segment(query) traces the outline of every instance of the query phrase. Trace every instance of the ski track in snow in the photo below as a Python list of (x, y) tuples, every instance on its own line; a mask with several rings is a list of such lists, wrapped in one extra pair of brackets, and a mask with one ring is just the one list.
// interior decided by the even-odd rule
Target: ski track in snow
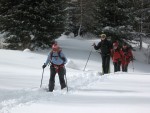
[[(103, 92), (107, 91), (119, 93), (123, 92), (124, 93), (134, 93), (134, 91), (130, 90), (122, 90), (110, 89), (112, 90), (106, 89), (100, 89), (102, 90), (93, 89), (89, 88), (100, 82), (107, 83), (107, 80), (111, 79), (109, 78), (114, 78), (114, 74), (116, 77), (120, 75), (121, 74), (127, 74), (125, 73), (109, 73), (111, 74), (101, 76), (99, 73), (100, 72), (92, 71), (81, 71), (79, 72), (74, 72), (73, 75), (67, 77), (68, 84), (69, 88), (69, 92), (65, 91), (67, 90), (65, 89), (61, 91), (60, 88), (58, 80), (58, 76), (54, 79), (56, 79), (56, 84), (54, 92), (48, 92), (47, 86), (48, 85), (43, 83), (43, 84), (42, 88), (35, 87), (31, 88), (18, 89), (14, 90), (8, 89), (0, 89), (0, 92), (4, 92), (2, 93), (4, 94), (0, 93), (0, 113), (9, 113), (10, 109), (12, 109), (17, 106), (20, 106), (29, 105), (33, 103), (46, 102), (53, 102), (62, 96), (66, 95), (70, 96), (74, 94), (78, 94), (78, 92), (94, 91), (99, 91)], [(148, 75), (148, 73), (139, 73), (142, 75)], [(134, 99), (130, 99), (135, 101), (136, 101), (136, 97), (135, 100)], [(105, 102), (107, 101), (105, 100), (101, 100)], [(129, 86), (131, 86), (131, 82), (130, 84)], [(133, 73), (128, 73), (131, 74)], [(125, 85), (127, 86), (129, 85)], [(114, 102), (113, 100), (112, 102)], [(117, 82), (118, 84), (118, 81)], [(139, 100), (140, 102), (140, 99)]]
[[(137, 93), (136, 91), (132, 90), (128, 90), (124, 89), (120, 90), (114, 89), (104, 89), (98, 90), (100, 89), (96, 89), (90, 88), (93, 86), (97, 84), (98, 83), (103, 83), (107, 85), (107, 81), (109, 81), (112, 77), (112, 82), (115, 74), (115, 78), (116, 77), (127, 73), (109, 73), (111, 74), (101, 76), (99, 73), (100, 72), (92, 71), (85, 71), (81, 72), (73, 73), (75, 74), (66, 78), (68, 79), (69, 92), (66, 91), (66, 89), (62, 90), (60, 90), (59, 82), (57, 81), (58, 79), (58, 77), (56, 77), (56, 84), (54, 92), (48, 92), (47, 86), (48, 85), (43, 83), (43, 84), (42, 88), (38, 88), (34, 87), (32, 88), (28, 88), (12, 90), (8, 89), (9, 90), (4, 89), (0, 89), (0, 92), (4, 92), (2, 93), (4, 94), (0, 93), (0, 113), (12, 113), (9, 111), (15, 107), (19, 106), (30, 105), (34, 103), (49, 102), (55, 102), (55, 101), (60, 103), (61, 99), (63, 99), (62, 95), (63, 96), (67, 95), (67, 98), (72, 98), (73, 94), (78, 95), (78, 92), (82, 92), (85, 96), (87, 91), (101, 92), (101, 96), (103, 92), (111, 92), (111, 94), (116, 93), (114, 94), (121, 93), (132, 93)], [(131, 103), (136, 104), (138, 101), (142, 103), (144, 98), (146, 104), (146, 101), (150, 100), (150, 99), (144, 97), (138, 98), (140, 97), (135, 97), (131, 95)], [(109, 97), (108, 95), (109, 100), (108, 103), (114, 103), (116, 98), (117, 101), (119, 98), (124, 102), (127, 97), (125, 95), (125, 98), (120, 98), (119, 95), (117, 96), (112, 98), (111, 96)], [(102, 97), (98, 97), (95, 95), (92, 100), (90, 98), (89, 102), (91, 102), (95, 103), (98, 98), (100, 98), (102, 102), (107, 103), (107, 100), (103, 99)], [(134, 76), (131, 76), (131, 83), (127, 83), (126, 87), (131, 87), (132, 82), (132, 78), (134, 78)], [(73, 97), (76, 98), (71, 100), (73, 101), (78, 101), (76, 97)], [(83, 99), (83, 100), (88, 102), (88, 100), (84, 100), (84, 96)], [(147, 73), (143, 73), (144, 75)], [(58, 102), (58, 98), (59, 96), (59, 100)], [(128, 101), (127, 102), (129, 105)]]
[[(25, 104), (29, 104), (38, 102), (39, 101), (48, 101), (55, 100), (53, 99), (57, 96), (60, 96), (66, 93), (62, 93), (61, 91), (54, 91), (54, 93), (47, 92), (45, 88), (40, 88), (42, 89), (36, 88), (32, 88), (34, 89), (29, 89), (15, 90), (11, 91), (5, 90), (2, 91), (6, 93), (2, 94), (6, 96), (3, 97), (4, 100), (0, 100), (1, 101), (0, 106), (0, 113), (7, 113), (7, 111), (8, 111), (12, 108), (16, 106), (21, 106)], [(1, 94), (0, 96), (2, 96)]]
[[(47, 102), (54, 101), (59, 95), (59, 97), (67, 94), (68, 95), (72, 94), (79, 91), (78, 90), (83, 87), (87, 87), (91, 85), (95, 82), (98, 81), (99, 81), (100, 76), (98, 72), (81, 72), (80, 74), (78, 73), (72, 76), (67, 78), (68, 80), (68, 89), (69, 89), (68, 93), (66, 89), (65, 89), (61, 91), (60, 88), (59, 83), (56, 83), (55, 90), (52, 92), (48, 92), (47, 85), (43, 84), (42, 88), (30, 88), (22, 89), (12, 90), (0, 89), (0, 92), (4, 92), (2, 93), (0, 93), (0, 113), (9, 113), (10, 109), (11, 109), (16, 106), (20, 106), (33, 103), (36, 103), (40, 101), (49, 101)], [(58, 79), (57, 76), (56, 79)]]

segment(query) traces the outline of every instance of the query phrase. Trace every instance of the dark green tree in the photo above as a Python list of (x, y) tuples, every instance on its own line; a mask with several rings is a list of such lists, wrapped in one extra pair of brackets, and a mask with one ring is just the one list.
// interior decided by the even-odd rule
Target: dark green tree
[(87, 32), (93, 32), (93, 28), (94, 24), (93, 23), (95, 22), (93, 16), (92, 17), (93, 13), (93, 9), (95, 2), (92, 0), (68, 0), (68, 2), (66, 3), (68, 3), (66, 11), (66, 25), (65, 30), (71, 32), (72, 32), (76, 35), (74, 36), (81, 35), (82, 35)]
[(78, 35), (78, 31), (80, 22), (80, 3), (79, 5), (78, 0), (67, 0), (67, 6), (65, 12), (66, 12), (65, 27), (65, 31), (66, 33), (70, 33), (70, 32), (74, 33), (75, 37), (76, 36)]
[(134, 18), (133, 27), (136, 32), (138, 32), (149, 33), (150, 32), (149, 28), (150, 30), (150, 1), (148, 0), (135, 0), (134, 3), (134, 12), (132, 14)]
[(1, 8), (0, 9), (0, 22), (1, 26), (0, 30), (7, 33), (5, 42), (10, 43), (7, 48), (18, 49), (31, 48), (33, 49), (37, 47), (49, 47), (52, 40), (56, 38), (63, 32), (64, 28), (64, 7), (62, 7), (65, 2), (62, 0), (13, 0), (1, 0), (0, 3)]

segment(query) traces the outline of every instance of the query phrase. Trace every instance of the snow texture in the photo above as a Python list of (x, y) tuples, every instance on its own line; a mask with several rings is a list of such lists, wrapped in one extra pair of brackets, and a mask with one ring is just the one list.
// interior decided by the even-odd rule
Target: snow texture
[[(45, 68), (44, 72), (42, 88), (40, 88), (41, 79), (42, 75), (42, 66), (46, 59), (48, 54), (49, 50), (32, 52), (27, 49), (23, 51), (17, 51), (0, 49), (0, 113), (92, 113), (90, 112), (97, 113), (149, 113), (150, 109), (150, 65), (145, 63), (145, 59), (142, 52), (138, 51), (134, 51), (134, 55), (136, 55), (136, 59), (134, 62), (134, 64), (130, 63), (129, 68), (129, 72), (127, 73), (120, 72), (114, 73), (113, 68), (112, 61), (110, 65), (112, 73), (100, 76), (101, 70), (101, 59), (100, 54), (95, 51), (92, 47), (93, 42), (98, 43), (99, 40), (68, 39), (62, 35), (57, 41), (59, 43), (68, 59), (68, 63), (66, 64), (67, 74), (66, 73), (69, 90), (69, 93), (65, 89), (61, 91), (59, 81), (56, 74), (55, 88), (54, 92), (47, 92), (48, 83), (49, 79), (49, 67)], [(93, 50), (87, 65), (85, 71), (83, 71), (88, 57), (91, 50)]]

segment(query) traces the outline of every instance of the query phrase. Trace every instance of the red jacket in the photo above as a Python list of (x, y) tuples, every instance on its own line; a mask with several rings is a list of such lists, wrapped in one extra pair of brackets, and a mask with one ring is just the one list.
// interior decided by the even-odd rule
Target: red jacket
[(125, 49), (123, 48), (121, 49), (123, 53), (122, 61), (122, 65), (129, 64), (132, 59), (133, 59), (133, 55), (131, 49), (127, 48)]
[(118, 49), (112, 49), (111, 51), (112, 61), (115, 62), (122, 61), (122, 57), (123, 53), (121, 49), (117, 48)]

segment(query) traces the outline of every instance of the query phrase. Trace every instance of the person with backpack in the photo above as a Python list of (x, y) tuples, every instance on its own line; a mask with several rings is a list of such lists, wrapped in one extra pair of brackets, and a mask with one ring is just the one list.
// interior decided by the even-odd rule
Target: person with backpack
[(121, 65), (122, 63), (122, 70), (123, 72), (127, 72), (128, 70), (128, 64), (129, 64), (132, 59), (133, 61), (133, 55), (131, 49), (128, 47), (126, 43), (124, 43), (122, 47), (122, 49), (123, 55)]
[(52, 51), (49, 53), (46, 61), (42, 67), (44, 69), (50, 62), (50, 73), (49, 86), (49, 90), (51, 93), (54, 89), (55, 83), (55, 76), (57, 72), (59, 76), (59, 81), (61, 86), (61, 90), (62, 89), (66, 88), (66, 85), (64, 77), (66, 73), (65, 65), (67, 61), (67, 59), (63, 53), (62, 50), (57, 43), (54, 43), (52, 46)]
[(122, 50), (119, 48), (119, 44), (117, 40), (116, 42), (113, 43), (113, 49), (111, 51), (111, 55), (114, 67), (114, 72), (120, 71), (120, 68), (123, 54)]
[(107, 40), (106, 34), (102, 34), (100, 35), (101, 41), (96, 45), (94, 42), (93, 45), (95, 50), (99, 50), (100, 48), (100, 53), (102, 58), (102, 62), (103, 74), (105, 74), (109, 73), (110, 58), (112, 45), (110, 41)]

